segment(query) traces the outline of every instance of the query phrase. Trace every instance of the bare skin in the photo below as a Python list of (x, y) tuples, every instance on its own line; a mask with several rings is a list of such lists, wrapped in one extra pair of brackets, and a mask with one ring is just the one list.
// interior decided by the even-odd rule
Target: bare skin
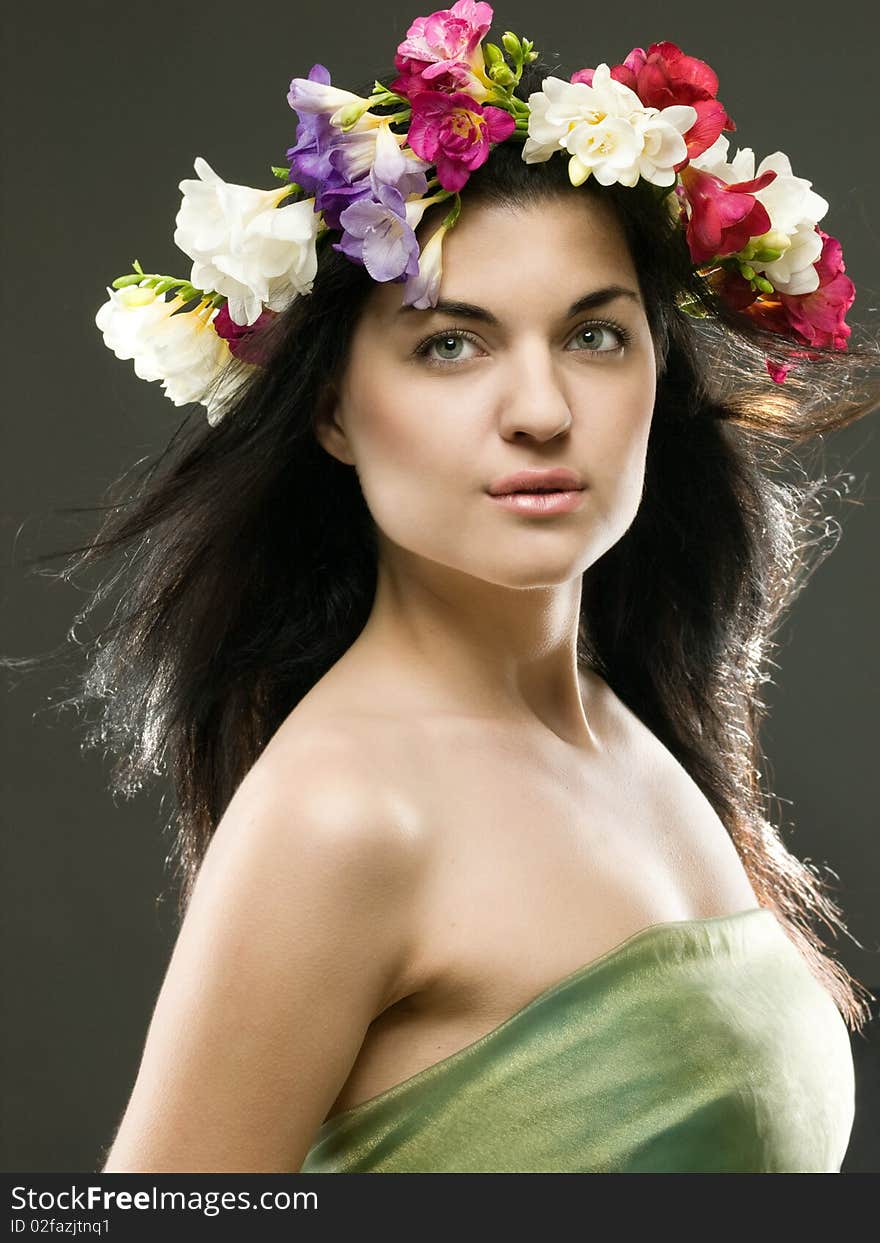
[[(363, 648), (352, 649), (288, 720), (266, 753), (281, 753), (286, 731), (313, 722), (345, 729), (374, 761), (375, 782), (392, 787), (402, 810), (426, 842), (416, 946), (386, 1006), (372, 1021), (356, 1060), (327, 1117), (353, 1107), (470, 1044), (557, 981), (651, 924), (729, 914), (758, 904), (734, 845), (707, 800), (669, 753), (593, 672), (583, 674), (596, 745), (588, 752), (538, 725), (435, 712), (409, 713), (382, 693), (384, 714), (376, 713), (376, 698), (400, 673), (396, 663), (384, 671)], [(376, 691), (360, 706), (356, 689), (376, 678)]]
[[(284, 722), (260, 762), (282, 756), (287, 739), (314, 724), (345, 729), (372, 759), (376, 782), (390, 787), (424, 840), (425, 856), (415, 947), (387, 1004), (375, 1018), (328, 1117), (362, 1102), (469, 1044), (560, 979), (651, 924), (731, 914), (757, 905), (757, 899), (727, 832), (706, 799), (673, 757), (594, 672), (578, 668), (575, 655), (583, 573), (627, 531), (639, 505), (656, 383), (656, 360), (631, 258), (619, 227), (605, 205), (573, 196), (512, 211), (486, 207), (463, 217), (445, 240), (441, 297), (487, 308), (499, 323), (434, 310), (401, 312), (401, 285), (378, 285), (355, 336), (346, 376), (329, 403), (318, 434), (326, 450), (355, 468), (378, 530), (379, 576), (374, 608), (361, 636)], [(488, 498), (489, 482), (521, 468), (569, 466), (587, 483), (583, 507), (548, 519), (509, 513)], [(634, 291), (569, 317), (566, 310), (585, 294), (613, 284)], [(612, 317), (631, 334), (623, 349), (616, 331), (596, 322)], [(413, 353), (422, 337), (437, 332), (428, 360)], [(473, 332), (475, 341), (447, 342), (452, 328)]]

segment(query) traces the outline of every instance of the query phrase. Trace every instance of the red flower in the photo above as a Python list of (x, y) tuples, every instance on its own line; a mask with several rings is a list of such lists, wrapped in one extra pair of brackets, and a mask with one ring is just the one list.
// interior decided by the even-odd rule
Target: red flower
[(250, 326), (240, 325), (231, 319), (228, 310), (228, 304), (224, 303), (212, 321), (212, 326), (220, 337), (226, 340), (231, 353), (246, 362), (258, 365), (265, 365), (269, 360), (260, 342), (261, 333), (275, 318), (278, 313), (268, 308), (264, 308), (257, 320)]
[[(855, 285), (846, 274), (840, 242), (817, 228), (823, 240), (822, 253), (815, 265), (819, 280), (818, 289), (802, 295), (787, 295), (780, 292), (760, 295), (739, 273), (724, 269), (714, 272), (709, 279), (713, 287), (729, 306), (743, 311), (765, 328), (811, 347), (845, 350), (852, 328), (845, 323), (845, 316), (855, 298)], [(783, 383), (792, 363), (777, 364), (768, 358), (766, 362), (768, 372), (777, 383)], [(794, 351), (792, 357), (816, 358), (815, 354), (808, 350)]]
[(845, 275), (845, 266), (840, 242), (817, 228), (823, 243), (822, 253), (815, 265), (819, 278), (819, 287), (810, 293), (799, 295), (779, 294), (791, 327), (806, 344), (844, 350), (852, 329), (844, 322), (846, 314), (855, 299), (855, 287), (851, 279)]
[(792, 364), (779, 364), (768, 358), (765, 360), (767, 370), (774, 382), (780, 384), (784, 382), (788, 373), (792, 368)]
[[(700, 155), (716, 141), (723, 129), (735, 132), (736, 126), (716, 97), (718, 82), (716, 73), (702, 60), (684, 54), (678, 46), (669, 41), (650, 45), (647, 53), (641, 48), (632, 49), (624, 62), (611, 68), (611, 77), (634, 91), (645, 106), (661, 109), (674, 105), (688, 105), (694, 107), (698, 115), (694, 125), (685, 134), (688, 161)], [(570, 81), (592, 82), (593, 69), (582, 69), (572, 74)]]
[(714, 273), (710, 279), (713, 286), (730, 306), (745, 311), (765, 328), (813, 347), (844, 349), (852, 328), (845, 323), (845, 316), (855, 298), (855, 285), (845, 273), (842, 249), (838, 240), (817, 229), (823, 240), (822, 253), (815, 265), (819, 280), (818, 289), (802, 295), (789, 295), (779, 292), (759, 295), (741, 275), (727, 270)]
[(753, 238), (770, 230), (771, 222), (767, 210), (754, 196), (755, 191), (762, 189), (777, 177), (775, 171), (768, 169), (758, 177), (748, 181), (728, 184), (714, 175), (689, 165), (682, 169), (680, 175), (691, 210), (686, 231), (687, 240), (693, 262), (698, 265), (714, 258), (737, 253)]
[(422, 91), (414, 97), (407, 140), (412, 150), (421, 158), (436, 165), (438, 178), (444, 189), (458, 191), (464, 186), (471, 172), (483, 164), (488, 157), (491, 143), (504, 141), (515, 128), (514, 118), (505, 110), (491, 106), (483, 107), (466, 94), (458, 92), (451, 94), (432, 91)]

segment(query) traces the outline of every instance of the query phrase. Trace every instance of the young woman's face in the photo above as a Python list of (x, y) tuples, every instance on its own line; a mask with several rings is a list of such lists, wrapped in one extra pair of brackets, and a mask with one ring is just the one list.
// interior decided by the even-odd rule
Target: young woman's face
[[(337, 402), (318, 433), (325, 449), (356, 468), (364, 497), (378, 528), (380, 556), (401, 550), (500, 585), (526, 587), (559, 583), (584, 572), (627, 531), (639, 506), (656, 385), (655, 354), (636, 274), (620, 225), (608, 204), (573, 194), (535, 205), (513, 209), (464, 203), (460, 219), (444, 240), (440, 299), (459, 308), (403, 309), (401, 283), (376, 284), (354, 334), (348, 366), (337, 389)], [(572, 508), (551, 514), (518, 510), (491, 498), (490, 485), (514, 472), (567, 467), (584, 483)], [(424, 222), (421, 241), (437, 226)]]

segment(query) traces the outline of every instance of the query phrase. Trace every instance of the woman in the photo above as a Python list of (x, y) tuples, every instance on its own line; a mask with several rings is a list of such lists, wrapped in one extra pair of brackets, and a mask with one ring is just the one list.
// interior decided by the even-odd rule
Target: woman
[[(352, 227), (322, 249), (306, 294), (273, 308), (273, 291), (214, 324), (247, 367), (170, 452), (168, 469), (109, 521), (82, 561), (128, 546), (126, 606), (102, 634), (84, 692), (103, 701), (100, 738), (116, 742), (121, 786), (167, 764), (177, 793), (183, 923), (153, 1015), (136, 1084), (104, 1166), (105, 1171), (839, 1170), (853, 1122), (853, 1073), (846, 1028), (865, 1022), (864, 991), (822, 945), (809, 920), (842, 920), (816, 874), (787, 851), (765, 814), (759, 767), (760, 688), (776, 628), (808, 571), (807, 548), (824, 481), (782, 476), (799, 463), (781, 453), (876, 406), (841, 399), (862, 356), (820, 344), (764, 363), (786, 340), (764, 315), (696, 271), (677, 215), (653, 184), (578, 182), (562, 156), (525, 161), (515, 136), (490, 143), (457, 188), (454, 149), (439, 152), (440, 193), (413, 225), (420, 261), (376, 280), (375, 234)], [(434, 91), (507, 85), (510, 117), (548, 78), (527, 43), (482, 44), (488, 6), (464, 0), (433, 19), (465, 22), (464, 54)], [(300, 78), (301, 128), (290, 162), (303, 194), (321, 149)], [(399, 50), (394, 91), (414, 104), (420, 17)]]

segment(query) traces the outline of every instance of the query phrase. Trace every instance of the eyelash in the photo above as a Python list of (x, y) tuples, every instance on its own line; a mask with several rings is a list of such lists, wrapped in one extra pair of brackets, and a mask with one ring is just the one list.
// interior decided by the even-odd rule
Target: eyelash
[[(481, 344), (474, 334), (464, 329), (450, 329), (433, 334), (418, 344), (414, 351), (415, 356), (425, 359), (427, 365), (442, 368), (448, 368), (466, 360), (453, 359), (445, 362), (428, 356), (431, 346), (439, 341), (444, 341), (450, 338), (461, 338), (477, 345)], [(631, 333), (616, 321), (606, 320), (590, 320), (581, 324), (572, 335), (572, 339), (585, 329), (597, 326), (611, 329), (619, 337), (621, 345), (613, 349), (600, 351), (583, 350), (575, 351), (600, 356), (619, 356), (631, 340)]]

